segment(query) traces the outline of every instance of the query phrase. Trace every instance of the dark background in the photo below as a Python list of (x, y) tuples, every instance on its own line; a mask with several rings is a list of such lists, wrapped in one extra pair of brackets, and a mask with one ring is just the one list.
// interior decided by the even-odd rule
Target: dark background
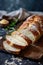
[(30, 10), (33, 11), (43, 11), (43, 0), (0, 0), (0, 10), (4, 10), (11, 11), (18, 9), (21, 7), (26, 9), (30, 11)]
[[(24, 8), (30, 11), (43, 11), (43, 0), (0, 0), (0, 10), (5, 10), (9, 12), (12, 11), (16, 10), (20, 8)], [(17, 65), (21, 65), (19, 64), (22, 63), (22, 65), (43, 65), (43, 60), (42, 58), (40, 62), (32, 61), (34, 60), (24, 59), (20, 62), (18, 62), (18, 61), (14, 59), (14, 60), (11, 61), (12, 55), (8, 54), (9, 53), (5, 53), (1, 51), (0, 52), (0, 65), (8, 65), (10, 64), (5, 64), (5, 61), (8, 60), (8, 63), (14, 61)], [(13, 57), (15, 58), (15, 56)]]

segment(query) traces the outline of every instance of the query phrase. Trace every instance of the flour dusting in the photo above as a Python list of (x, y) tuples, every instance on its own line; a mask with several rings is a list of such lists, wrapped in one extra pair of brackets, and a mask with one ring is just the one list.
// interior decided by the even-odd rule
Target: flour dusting
[(9, 61), (7, 58), (5, 61), (5, 65), (17, 65), (17, 63), (15, 61), (19, 62), (19, 65), (23, 64), (20, 62), (22, 62), (22, 58), (20, 58), (16, 57), (16, 58), (12, 55), (13, 56), (9, 59), (13, 61)]

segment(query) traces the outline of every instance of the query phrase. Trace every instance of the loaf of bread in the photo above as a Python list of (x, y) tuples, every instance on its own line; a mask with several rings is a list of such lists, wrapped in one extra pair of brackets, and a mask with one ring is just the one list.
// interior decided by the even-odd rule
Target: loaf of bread
[[(17, 34), (22, 37), (24, 38), (25, 36), (25, 40), (27, 37), (28, 41), (29, 39), (28, 44), (31, 44), (38, 40), (43, 34), (43, 17), (41, 16), (35, 15), (35, 16), (28, 18), (27, 19), (20, 27), (16, 32), (16, 34)], [(14, 37), (15, 33), (15, 32), (13, 32), (12, 34)], [(18, 32), (19, 32), (19, 33), (18, 34)], [(29, 42), (30, 41), (32, 42)]]
[(30, 45), (35, 43), (43, 34), (43, 16), (33, 15), (35, 16), (28, 17), (26, 21), (24, 22), (23, 23), (19, 28), (17, 31), (12, 32), (12, 34), (11, 35), (7, 35), (6, 37), (6, 41), (4, 41), (3, 45), (5, 50), (7, 51), (14, 52), (12, 53), (18, 52), (15, 54), (17, 54), (23, 49), (24, 49)]

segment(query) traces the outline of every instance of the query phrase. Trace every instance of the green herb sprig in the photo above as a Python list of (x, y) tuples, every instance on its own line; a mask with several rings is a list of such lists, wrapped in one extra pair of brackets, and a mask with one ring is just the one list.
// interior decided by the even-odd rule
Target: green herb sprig
[(15, 32), (15, 28), (14, 28), (16, 24), (18, 21), (18, 19), (16, 19), (11, 21), (10, 20), (10, 24), (4, 28), (7, 32), (7, 34), (9, 34), (10, 35), (14, 30)]
[(6, 30), (12, 30), (18, 21), (18, 19), (14, 19), (16, 20), (11, 21), (9, 25), (4, 28)]

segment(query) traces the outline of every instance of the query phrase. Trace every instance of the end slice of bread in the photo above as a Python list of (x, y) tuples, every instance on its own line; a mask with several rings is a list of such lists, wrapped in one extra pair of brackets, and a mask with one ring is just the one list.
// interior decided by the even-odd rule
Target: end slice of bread
[(11, 53), (20, 54), (18, 53), (22, 50), (15, 47), (10, 46), (5, 40), (3, 43), (3, 44), (4, 49), (8, 52)]

